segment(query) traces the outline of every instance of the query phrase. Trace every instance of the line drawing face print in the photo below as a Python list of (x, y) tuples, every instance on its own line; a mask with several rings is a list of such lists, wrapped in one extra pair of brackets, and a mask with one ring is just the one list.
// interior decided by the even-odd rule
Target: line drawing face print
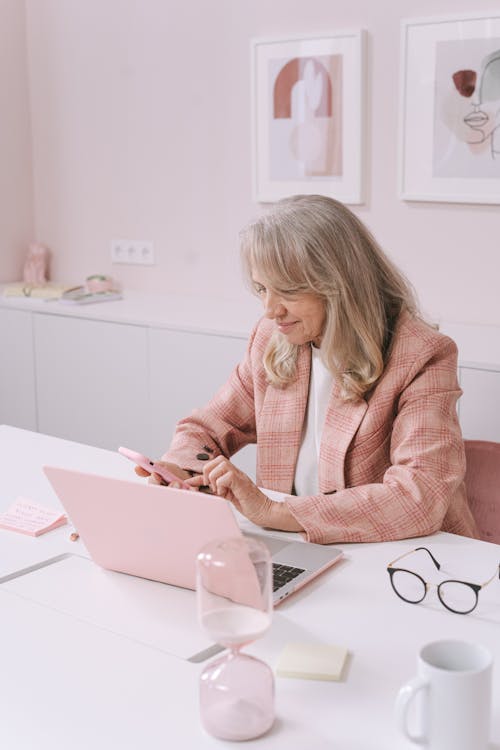
[(432, 165), (433, 177), (446, 179), (487, 180), (500, 178), (500, 37), (443, 40), (436, 43), (434, 70), (433, 160)]
[(454, 72), (452, 77), (454, 85), (459, 95), (470, 100), (470, 109), (464, 117), (463, 121), (469, 130), (466, 140), (467, 144), (488, 144), (492, 159), (500, 157), (500, 48), (483, 58), (480, 71), (465, 69)]

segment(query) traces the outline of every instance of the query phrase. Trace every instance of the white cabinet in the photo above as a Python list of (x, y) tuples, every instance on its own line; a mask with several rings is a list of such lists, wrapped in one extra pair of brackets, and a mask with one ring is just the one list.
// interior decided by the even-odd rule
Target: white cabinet
[[(204, 405), (227, 379), (234, 368), (243, 357), (246, 347), (246, 339), (220, 335), (152, 328), (149, 332), (150, 374), (150, 392), (151, 396), (153, 453), (157, 457), (167, 449), (177, 422), (196, 408)], [(251, 476), (255, 476), (256, 451), (254, 446), (247, 446), (234, 457), (234, 462)]]
[[(130, 301), (73, 310), (48, 308), (43, 302), (0, 299), (0, 422), (114, 450), (121, 444), (157, 457), (168, 447), (176, 423), (195, 408), (204, 405), (224, 382), (244, 354), (247, 341), (244, 321), (234, 318), (234, 309), (221, 309), (216, 320), (204, 320), (188, 302), (144, 295), (134, 299), (132, 295)], [(500, 441), (500, 328), (449, 324), (441, 329), (453, 337), (459, 346), (459, 373), (463, 395), (459, 402), (459, 415), (464, 438)], [(235, 463), (255, 477), (255, 446), (249, 446), (234, 457)]]
[[(112, 450), (122, 445), (156, 457), (167, 449), (177, 422), (197, 407), (205, 404), (225, 381), (244, 354), (252, 319), (247, 324), (241, 311), (221, 305), (216, 313), (200, 315), (199, 309), (181, 298), (127, 293), (127, 299), (116, 303), (69, 308), (52, 303), (49, 309), (43, 301), (0, 297), (0, 342), (2, 354), (0, 369), (0, 422)], [(255, 446), (248, 446), (235, 457), (235, 463), (255, 477)]]
[(460, 383), (463, 393), (459, 403), (459, 415), (464, 439), (487, 440), (500, 442), (500, 369), (481, 369), (477, 367), (464, 365), (459, 368)]
[(148, 453), (152, 448), (150, 440), (150, 405), (148, 393), (147, 327), (56, 315), (34, 314), (34, 325), (36, 366), (36, 388), (38, 408), (38, 431), (48, 434), (109, 449), (123, 445)]
[(440, 330), (451, 337), (458, 345), (459, 379), (463, 394), (458, 403), (458, 412), (464, 438), (500, 442), (500, 326), (451, 323), (443, 322), (440, 326)]
[(0, 423), (8, 424), (25, 429), (37, 430), (35, 391), (35, 378), (33, 348), (32, 317), (30, 313), (13, 309), (0, 309), (0, 350), (1, 354), (0, 375)]

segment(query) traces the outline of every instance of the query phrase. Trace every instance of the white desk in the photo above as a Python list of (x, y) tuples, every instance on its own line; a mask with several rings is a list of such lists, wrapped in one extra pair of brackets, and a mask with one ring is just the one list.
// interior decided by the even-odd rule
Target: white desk
[[(249, 649), (273, 666), (282, 647), (288, 640), (318, 640), (345, 645), (353, 653), (342, 683), (276, 679), (277, 722), (269, 734), (244, 746), (296, 750), (406, 750), (413, 746), (398, 736), (393, 720), (393, 702), (399, 686), (414, 674), (416, 653), (424, 642), (449, 637), (478, 641), (489, 647), (495, 656), (492, 748), (500, 749), (500, 581), (494, 581), (481, 595), (477, 611), (465, 617), (446, 612), (431, 593), (422, 605), (413, 606), (398, 600), (390, 588), (386, 565), (399, 554), (425, 542), (447, 570), (479, 582), (489, 577), (500, 561), (500, 547), (442, 533), (430, 538), (372, 545), (344, 545), (345, 560), (282, 605), (276, 612), (270, 633)], [(10, 750), (133, 750), (196, 749), (232, 746), (207, 736), (199, 724), (197, 686), (202, 667), (11, 594), (0, 587), (0, 747)], [(131, 479), (130, 465), (117, 454), (5, 426), (0, 427), (1, 470), (0, 507), (1, 511), (20, 493), (54, 508), (59, 504), (40, 469), (44, 462)], [(36, 539), (0, 530), (0, 575), (11, 573), (63, 552), (85, 553), (82, 545), (70, 542), (67, 525)]]

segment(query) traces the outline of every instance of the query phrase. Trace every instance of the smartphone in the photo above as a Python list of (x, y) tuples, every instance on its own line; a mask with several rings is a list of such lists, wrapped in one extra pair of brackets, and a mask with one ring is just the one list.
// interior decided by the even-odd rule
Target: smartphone
[(162, 477), (167, 483), (175, 482), (179, 484), (182, 489), (192, 490), (193, 488), (164, 466), (139, 453), (124, 447), (119, 447), (118, 452), (126, 457), (142, 468), (151, 473), (156, 473)]

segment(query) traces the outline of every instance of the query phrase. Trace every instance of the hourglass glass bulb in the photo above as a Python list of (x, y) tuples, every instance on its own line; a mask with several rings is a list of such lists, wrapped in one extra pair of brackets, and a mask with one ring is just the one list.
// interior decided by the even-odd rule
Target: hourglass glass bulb
[(213, 542), (201, 551), (197, 559), (197, 595), (199, 622), (214, 641), (230, 649), (229, 653), (208, 666), (202, 673), (200, 681), (200, 707), (203, 726), (211, 735), (228, 740), (244, 740), (259, 736), (268, 730), (274, 721), (274, 679), (272, 671), (264, 662), (240, 652), (241, 647), (261, 637), (270, 628), (272, 612), (272, 584), (270, 552), (260, 541), (242, 537)]

